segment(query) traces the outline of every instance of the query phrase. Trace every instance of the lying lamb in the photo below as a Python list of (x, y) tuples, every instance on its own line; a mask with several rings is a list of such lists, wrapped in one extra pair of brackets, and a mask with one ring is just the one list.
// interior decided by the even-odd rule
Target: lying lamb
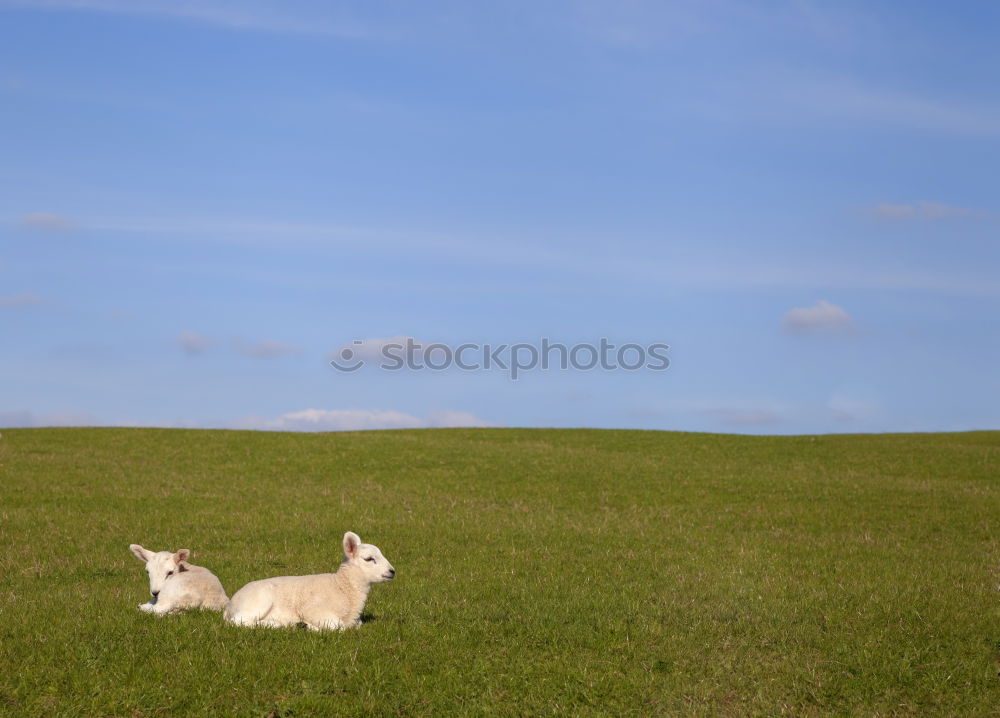
[(237, 625), (259, 625), (271, 627), (292, 626), (302, 622), (311, 630), (342, 629), (360, 626), (360, 617), (372, 584), (389, 581), (395, 577), (395, 571), (376, 546), (362, 543), (358, 535), (348, 531), (343, 538), (344, 560), (336, 573), (268, 578), (250, 582), (234, 594), (224, 613), (227, 620)]
[(167, 551), (153, 552), (133, 543), (130, 548), (137, 558), (145, 562), (150, 584), (151, 601), (140, 605), (139, 609), (148, 612), (163, 614), (188, 609), (203, 608), (213, 610), (223, 610), (229, 600), (218, 578), (209, 569), (186, 562), (191, 552), (186, 548), (173, 553)]

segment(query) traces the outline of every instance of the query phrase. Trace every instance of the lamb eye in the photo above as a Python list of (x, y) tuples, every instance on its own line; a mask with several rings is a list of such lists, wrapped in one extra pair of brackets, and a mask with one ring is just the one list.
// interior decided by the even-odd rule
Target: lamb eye
[(166, 575), (169, 577), (169, 576), (173, 575), (174, 571), (170, 570), (172, 571), (168, 571)]
[(372, 557), (367, 557), (363, 560), (370, 562), (375, 562), (376, 559)]

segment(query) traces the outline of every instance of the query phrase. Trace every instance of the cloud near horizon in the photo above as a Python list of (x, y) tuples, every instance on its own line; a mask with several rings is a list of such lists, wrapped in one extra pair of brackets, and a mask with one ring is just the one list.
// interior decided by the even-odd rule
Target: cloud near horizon
[(859, 399), (835, 393), (827, 404), (832, 417), (838, 421), (844, 422), (865, 420), (870, 418), (880, 410), (880, 405), (877, 401)]
[(0, 413), (0, 428), (24, 428), (101, 426), (106, 425), (93, 415), (85, 412), (77, 412), (69, 411), (38, 414), (30, 411), (7, 411)]
[(844, 309), (825, 300), (819, 300), (813, 307), (794, 308), (787, 313), (783, 320), (783, 327), (786, 333), (795, 334), (802, 334), (823, 331), (840, 331), (850, 329), (853, 325), (853, 320)]
[(322, 432), (329, 431), (352, 431), (382, 429), (441, 428), (462, 427), (484, 427), (492, 425), (469, 412), (454, 410), (438, 410), (430, 412), (425, 419), (395, 410), (375, 410), (349, 409), (331, 410), (310, 408), (300, 411), (287, 413), (271, 419), (256, 417), (246, 417), (237, 422), (232, 428), (284, 431)]
[(355, 431), (389, 429), (488, 427), (495, 425), (468, 412), (449, 409), (433, 410), (423, 418), (395, 410), (337, 409), (333, 410), (310, 408), (273, 417), (247, 416), (234, 420), (197, 422), (188, 420), (179, 420), (164, 422), (110, 422), (102, 420), (90, 413), (73, 411), (42, 413), (27, 411), (0, 412), (0, 428), (85, 427), (144, 427), (210, 429), (230, 429), (305, 432)]
[(682, 415), (699, 415), (711, 418), (717, 424), (738, 429), (759, 426), (775, 425), (785, 423), (787, 419), (800, 411), (801, 407), (785, 401), (763, 397), (740, 397), (724, 398), (702, 397), (680, 397), (669, 400), (658, 408), (647, 407), (632, 413), (638, 418), (644, 418), (665, 416), (665, 411)]
[(700, 413), (715, 417), (721, 423), (728, 426), (741, 427), (759, 426), (780, 423), (782, 419), (781, 415), (773, 411), (765, 409), (756, 410), (727, 407), (721, 407), (716, 409), (707, 409)]

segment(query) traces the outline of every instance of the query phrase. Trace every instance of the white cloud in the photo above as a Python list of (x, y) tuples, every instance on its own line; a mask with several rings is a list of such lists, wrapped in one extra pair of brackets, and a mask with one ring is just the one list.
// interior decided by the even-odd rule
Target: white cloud
[(51, 213), (41, 212), (34, 212), (22, 215), (17, 223), (22, 227), (30, 229), (53, 231), (66, 231), (74, 228), (74, 223), (62, 216)]
[(22, 293), (22, 294), (0, 297), (0, 307), (18, 307), (35, 306), (44, 303), (44, 299), (34, 294)]
[(468, 412), (453, 410), (437, 410), (422, 418), (394, 410), (337, 409), (333, 410), (312, 408), (284, 414), (274, 418), (247, 417), (234, 423), (233, 428), (285, 431), (352, 431), (376, 429), (398, 429), (491, 426), (487, 422)]
[(203, 335), (188, 331), (181, 333), (177, 339), (178, 344), (184, 352), (190, 355), (197, 355), (204, 354), (211, 347), (213, 343), (211, 339)]
[(991, 215), (985, 211), (933, 202), (920, 202), (915, 204), (894, 204), (884, 203), (874, 206), (871, 211), (873, 215), (881, 219), (900, 220), (927, 219), (987, 218)]
[(254, 343), (248, 343), (236, 340), (233, 344), (234, 350), (245, 356), (260, 359), (268, 359), (300, 354), (302, 350), (298, 347), (277, 341), (266, 340)]
[(787, 333), (799, 334), (820, 331), (842, 330), (849, 329), (852, 325), (852, 319), (842, 308), (825, 300), (819, 300), (813, 307), (794, 308), (784, 317), (783, 326)]

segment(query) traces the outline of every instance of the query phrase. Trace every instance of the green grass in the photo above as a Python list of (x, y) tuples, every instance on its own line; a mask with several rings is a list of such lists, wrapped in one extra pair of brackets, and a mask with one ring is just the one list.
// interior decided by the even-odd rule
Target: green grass
[[(486, 429), (310, 434), (129, 429), (3, 430), (0, 454), (0, 714), (57, 716), (308, 715), (998, 715), (1000, 631), (1000, 433), (802, 437), (748, 437), (651, 432)], [(194, 562), (215, 570), (230, 593), (256, 577), (335, 571), (347, 528), (380, 547), (399, 572), (396, 582), (374, 586), (361, 629), (343, 633), (236, 628), (209, 612), (157, 618), (135, 609), (149, 597), (145, 573), (127, 548), (134, 541), (156, 550), (190, 547)]]

